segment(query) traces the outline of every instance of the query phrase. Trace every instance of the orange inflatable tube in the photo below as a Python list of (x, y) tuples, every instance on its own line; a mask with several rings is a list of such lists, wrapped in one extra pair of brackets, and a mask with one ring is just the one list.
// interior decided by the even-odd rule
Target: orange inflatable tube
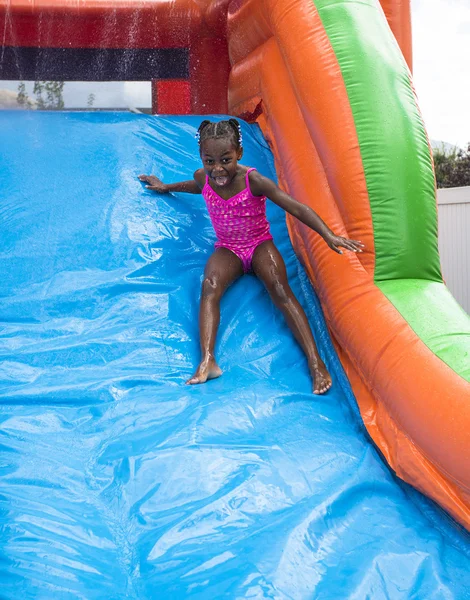
[[(444, 506), (458, 521), (470, 528), (470, 421), (469, 384), (428, 348), (374, 281), (374, 228), (371, 216), (369, 191), (357, 130), (340, 67), (315, 7), (311, 2), (292, 2), (288, 8), (279, 0), (251, 0), (249, 12), (245, 5), (229, 13), (229, 44), (232, 68), (229, 84), (229, 109), (236, 115), (250, 115), (263, 108), (257, 119), (273, 148), (280, 183), (291, 194), (316, 210), (329, 225), (340, 233), (365, 241), (368, 251), (364, 257), (333, 255), (312, 231), (289, 217), (288, 224), (294, 246), (316, 286), (344, 366), (352, 384), (364, 421), (373, 439), (398, 475)], [(252, 51), (242, 58), (244, 45)]]

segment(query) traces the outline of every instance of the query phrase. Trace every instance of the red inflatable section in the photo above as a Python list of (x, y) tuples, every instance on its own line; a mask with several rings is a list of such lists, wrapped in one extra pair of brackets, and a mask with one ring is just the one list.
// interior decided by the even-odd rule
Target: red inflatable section
[[(66, 65), (80, 65), (80, 69), (75, 69), (74, 80), (153, 80), (153, 112), (180, 114), (194, 113), (203, 114), (227, 112), (227, 85), (230, 66), (224, 26), (217, 16), (223, 14), (223, 3), (196, 2), (192, 0), (80, 0), (72, 2), (67, 0), (0, 0), (0, 29), (3, 33), (2, 46), (14, 59), (9, 63), (22, 62), (24, 69), (15, 71), (12, 63), (9, 71), (0, 72), (0, 79), (55, 79), (72, 80)], [(100, 69), (87, 72), (87, 62), (90, 66), (99, 53)], [(31, 65), (35, 62), (41, 65), (41, 73), (32, 72)], [(204, 15), (207, 8), (211, 9), (207, 21)]]

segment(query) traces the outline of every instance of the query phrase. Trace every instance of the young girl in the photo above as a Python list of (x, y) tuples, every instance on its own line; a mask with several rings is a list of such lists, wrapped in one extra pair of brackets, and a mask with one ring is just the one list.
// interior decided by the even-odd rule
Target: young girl
[(354, 252), (362, 252), (363, 243), (335, 235), (312, 209), (294, 199), (280, 189), (274, 182), (258, 173), (255, 169), (238, 164), (243, 154), (241, 128), (236, 118), (227, 121), (213, 122), (204, 119), (199, 128), (197, 136), (203, 167), (195, 172), (192, 180), (167, 185), (154, 176), (140, 175), (139, 179), (148, 184), (146, 188), (160, 193), (181, 192), (198, 194), (202, 193), (218, 240), (205, 268), (201, 295), (199, 321), (202, 359), (194, 375), (185, 383), (190, 384), (203, 383), (222, 374), (214, 355), (215, 341), (220, 319), (220, 303), (222, 295), (231, 284), (245, 273), (252, 271), (264, 284), (275, 305), (281, 310), (291, 330), (306, 355), (310, 372), (313, 379), (313, 390), (315, 394), (324, 394), (332, 385), (331, 377), (319, 356), (307, 318), (287, 281), (285, 264), (273, 241), (266, 215), (266, 197), (321, 235), (331, 249), (341, 254), (340, 246)]

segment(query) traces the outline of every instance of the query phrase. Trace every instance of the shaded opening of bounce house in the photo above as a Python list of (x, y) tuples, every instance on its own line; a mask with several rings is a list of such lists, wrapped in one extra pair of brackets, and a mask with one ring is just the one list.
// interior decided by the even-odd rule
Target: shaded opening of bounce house
[[(4, 322), (0, 352), (1, 493), (0, 498), (0, 597), (27, 598), (195, 598), (364, 599), (465, 599), (469, 590), (470, 460), (469, 318), (456, 305), (442, 280), (437, 249), (435, 195), (431, 153), (412, 87), (409, 1), (235, 0), (0, 0), (0, 79), (11, 81), (149, 81), (152, 88), (152, 115), (125, 112), (1, 111), (0, 174), (6, 174), (1, 187), (0, 304)], [(244, 163), (257, 169), (314, 210), (339, 234), (364, 241), (368, 250), (360, 255), (333, 253), (313, 231), (268, 202), (268, 217), (293, 289), (305, 310), (334, 383), (327, 395), (313, 398), (305, 358), (259, 280), (245, 276), (224, 296), (218, 350), (223, 376), (202, 386), (183, 386), (198, 361), (198, 297), (203, 269), (215, 241), (203, 200), (195, 194), (157, 195), (140, 184), (139, 173), (154, 173), (167, 182), (187, 180), (201, 164), (195, 134), (204, 114), (216, 120), (238, 116), (243, 131)]]

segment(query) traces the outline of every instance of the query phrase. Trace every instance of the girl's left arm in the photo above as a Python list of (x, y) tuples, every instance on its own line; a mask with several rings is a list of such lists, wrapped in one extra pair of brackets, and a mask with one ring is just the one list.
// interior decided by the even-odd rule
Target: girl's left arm
[(364, 245), (362, 242), (335, 235), (326, 224), (313, 209), (299, 202), (280, 189), (273, 181), (263, 176), (256, 171), (252, 171), (249, 176), (251, 190), (254, 195), (265, 196), (289, 213), (298, 219), (320, 235), (321, 235), (330, 248), (338, 253), (343, 254), (339, 247), (343, 247), (354, 252), (362, 252)]

